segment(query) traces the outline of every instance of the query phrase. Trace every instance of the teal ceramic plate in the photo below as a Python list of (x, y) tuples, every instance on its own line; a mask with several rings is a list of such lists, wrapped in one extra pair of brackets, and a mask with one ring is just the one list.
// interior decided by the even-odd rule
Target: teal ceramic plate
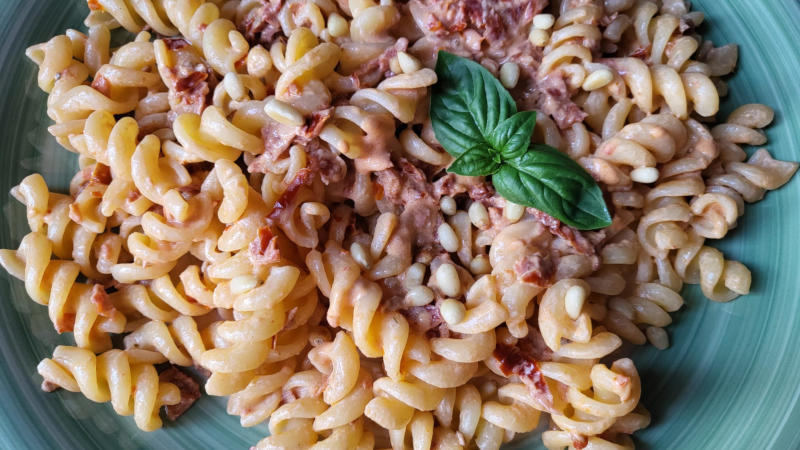
[[(688, 305), (675, 315), (675, 323), (669, 328), (673, 347), (662, 352), (649, 348), (634, 353), (644, 384), (643, 402), (653, 415), (653, 425), (636, 436), (639, 448), (666, 449), (800, 449), (800, 239), (796, 236), (800, 218), (800, 176), (749, 209), (738, 226), (720, 246), (730, 258), (743, 260), (754, 273), (753, 294), (728, 304), (708, 303), (694, 288), (685, 293)], [(176, 423), (149, 434), (137, 429), (131, 418), (117, 417), (109, 404), (94, 404), (79, 395), (65, 392), (46, 394), (39, 390), (40, 378), (34, 370), (39, 360), (50, 355), (54, 346), (68, 341), (54, 332), (45, 310), (28, 299), (22, 283), (2, 273), (0, 280), (0, 447), (11, 449), (184, 449), (243, 449), (266, 434), (266, 427), (241, 428), (236, 417), (226, 415), (223, 399), (204, 397)], [(45, 96), (36, 85), (36, 67), (24, 57), (24, 49), (70, 27), (79, 28), (86, 11), (85, 2), (61, 0), (0, 0), (0, 155), (0, 203), (5, 221), (0, 231), (0, 248), (15, 248), (27, 230), (24, 209), (5, 193), (29, 172), (41, 172), (53, 187), (64, 190), (77, 167), (75, 156), (61, 149), (46, 131)], [(800, 44), (800, 3), (787, 0), (704, 0), (695, 2), (695, 7), (705, 12), (710, 26), (703, 28), (716, 43), (737, 42), (740, 46), (740, 69), (730, 83), (731, 94), (723, 106), (726, 111), (741, 103), (762, 102), (777, 110), (777, 121), (768, 131), (770, 149), (781, 159), (800, 160)], [(540, 448), (539, 437), (532, 437), (511, 447), (516, 448)]]

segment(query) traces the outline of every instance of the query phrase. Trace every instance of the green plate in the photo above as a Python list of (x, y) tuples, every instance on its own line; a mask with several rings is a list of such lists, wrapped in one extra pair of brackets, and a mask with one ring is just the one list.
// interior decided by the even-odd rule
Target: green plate
[[(719, 245), (729, 258), (742, 260), (754, 273), (753, 294), (728, 304), (706, 302), (695, 288), (685, 292), (688, 305), (677, 314), (670, 329), (672, 348), (662, 352), (649, 348), (637, 351), (634, 356), (645, 384), (643, 402), (653, 415), (651, 427), (635, 436), (640, 448), (667, 449), (800, 449), (800, 358), (797, 350), (800, 346), (800, 248), (797, 228), (800, 221), (800, 177), (748, 209), (739, 226)], [(47, 394), (39, 390), (40, 378), (34, 370), (39, 360), (50, 355), (55, 344), (70, 342), (68, 337), (55, 334), (45, 309), (28, 299), (22, 283), (0, 274), (0, 431), (0, 447), (12, 449), (181, 449), (240, 449), (249, 447), (266, 434), (266, 427), (240, 428), (237, 418), (225, 414), (224, 399), (204, 397), (176, 423), (150, 434), (139, 431), (130, 417), (117, 417), (109, 404), (95, 404), (76, 394), (61, 392)], [(52, 187), (64, 190), (76, 168), (76, 157), (60, 148), (46, 130), (45, 96), (36, 85), (36, 66), (24, 57), (24, 48), (62, 33), (68, 27), (80, 28), (86, 11), (85, 2), (60, 0), (0, 0), (0, 97), (5, 102), (0, 109), (0, 144), (4, 162), (0, 170), (0, 192), (5, 193), (29, 172), (42, 172)], [(737, 42), (740, 46), (740, 66), (723, 109), (727, 111), (741, 103), (762, 102), (776, 109), (777, 121), (768, 131), (770, 148), (778, 158), (800, 160), (800, 85), (797, 81), (800, 70), (800, 4), (790, 0), (697, 0), (694, 6), (705, 12), (710, 26), (703, 27), (716, 43)], [(4, 193), (0, 199), (6, 226), (0, 230), (0, 248), (15, 248), (27, 229), (24, 208)], [(515, 448), (542, 448), (537, 436), (510, 447)]]

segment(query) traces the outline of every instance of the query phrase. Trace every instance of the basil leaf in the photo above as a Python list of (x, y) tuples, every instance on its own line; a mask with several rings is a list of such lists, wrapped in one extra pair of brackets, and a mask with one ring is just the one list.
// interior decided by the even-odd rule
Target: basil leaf
[(587, 172), (567, 156), (548, 146), (530, 144), (536, 120), (536, 113), (532, 111), (518, 112), (511, 96), (491, 73), (476, 62), (440, 50), (436, 67), (438, 81), (432, 88), (430, 116), (436, 137), (445, 150), (456, 158), (447, 171), (468, 176), (491, 176), (497, 192), (510, 201), (537, 208), (578, 229), (594, 229), (611, 225), (611, 218), (599, 187)]
[(512, 202), (536, 208), (575, 228), (583, 230), (602, 228), (611, 225), (611, 218), (599, 186), (584, 169), (566, 155), (551, 147), (536, 145), (532, 150), (517, 158), (507, 161), (492, 178), (493, 185), (501, 195)]
[(523, 111), (515, 114), (501, 122), (487, 137), (487, 139), (495, 149), (498, 149), (503, 157), (508, 159), (518, 157), (525, 153), (531, 144), (531, 138), (536, 122), (536, 111)]
[(476, 147), (463, 153), (449, 166), (448, 171), (456, 174), (468, 176), (485, 176), (493, 174), (499, 170), (501, 166), (500, 156), (487, 149)]
[(436, 138), (445, 150), (452, 155), (457, 157), (471, 148), (482, 145), (486, 145), (484, 138), (468, 114), (461, 114), (456, 111), (449, 110), (444, 106), (438, 104), (455, 104), (458, 102), (441, 97), (432, 97), (431, 103), (430, 116)]
[(512, 98), (499, 81), (486, 69), (474, 61), (445, 52), (439, 51), (436, 70), (438, 80), (432, 89), (430, 116), (437, 140), (450, 154), (457, 157), (468, 150), (477, 147), (489, 147), (488, 135), (506, 118), (516, 113), (516, 107)]

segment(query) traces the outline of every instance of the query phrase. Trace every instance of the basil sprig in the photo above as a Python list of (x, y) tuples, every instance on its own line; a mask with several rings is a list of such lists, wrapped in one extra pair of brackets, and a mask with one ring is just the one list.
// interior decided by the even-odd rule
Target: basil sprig
[(611, 218), (599, 186), (585, 170), (568, 156), (549, 146), (530, 143), (536, 120), (536, 113), (532, 111), (517, 112), (516, 105), (508, 92), (492, 74), (478, 63), (440, 50), (436, 67), (438, 82), (433, 86), (430, 115), (437, 140), (455, 159), (447, 171), (466, 176), (491, 176), (496, 191), (509, 201), (538, 209), (573, 227), (583, 230), (602, 228), (611, 225)]

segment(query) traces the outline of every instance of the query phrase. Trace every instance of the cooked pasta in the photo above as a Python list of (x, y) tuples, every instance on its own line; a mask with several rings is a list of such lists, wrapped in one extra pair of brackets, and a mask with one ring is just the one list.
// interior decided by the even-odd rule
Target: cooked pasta
[[(633, 449), (632, 433), (650, 424), (650, 414), (639, 404), (643, 384), (631, 359), (616, 356), (623, 342), (667, 348), (672, 314), (683, 306), (682, 285), (696, 283), (707, 298), (723, 303), (750, 292), (751, 272), (706, 242), (727, 236), (748, 204), (790, 181), (799, 164), (774, 159), (763, 146), (774, 112), (766, 105), (746, 104), (719, 121), (720, 99), (739, 55), (736, 45), (715, 46), (695, 32), (705, 18), (682, 0), (575, 0), (547, 1), (361, 0), (88, 0), (87, 32), (71, 29), (25, 52), (38, 67), (37, 84), (46, 94), (51, 133), (64, 148), (78, 154), (79, 168), (67, 194), (51, 192), (41, 174), (28, 175), (10, 193), (24, 205), (30, 230), (16, 250), (0, 250), (0, 263), (47, 310), (57, 332), (73, 332), (76, 346), (60, 346), (37, 367), (46, 391), (62, 388), (111, 405), (146, 431), (161, 427), (160, 407), (175, 419), (201, 394), (196, 383), (179, 365), (204, 378), (206, 394), (229, 397), (226, 410), (247, 428), (268, 422), (269, 434), (253, 448), (496, 448), (547, 423), (542, 439), (548, 448)], [(498, 78), (521, 109), (538, 111), (532, 139), (566, 153), (600, 185), (611, 208), (611, 225), (594, 232), (580, 231), (541, 211), (504, 199), (488, 179), (445, 172), (455, 159), (439, 142), (430, 112), (432, 88), (440, 81), (434, 66), (439, 49), (473, 59)], [(111, 46), (113, 32), (132, 38), (120, 47)]]

